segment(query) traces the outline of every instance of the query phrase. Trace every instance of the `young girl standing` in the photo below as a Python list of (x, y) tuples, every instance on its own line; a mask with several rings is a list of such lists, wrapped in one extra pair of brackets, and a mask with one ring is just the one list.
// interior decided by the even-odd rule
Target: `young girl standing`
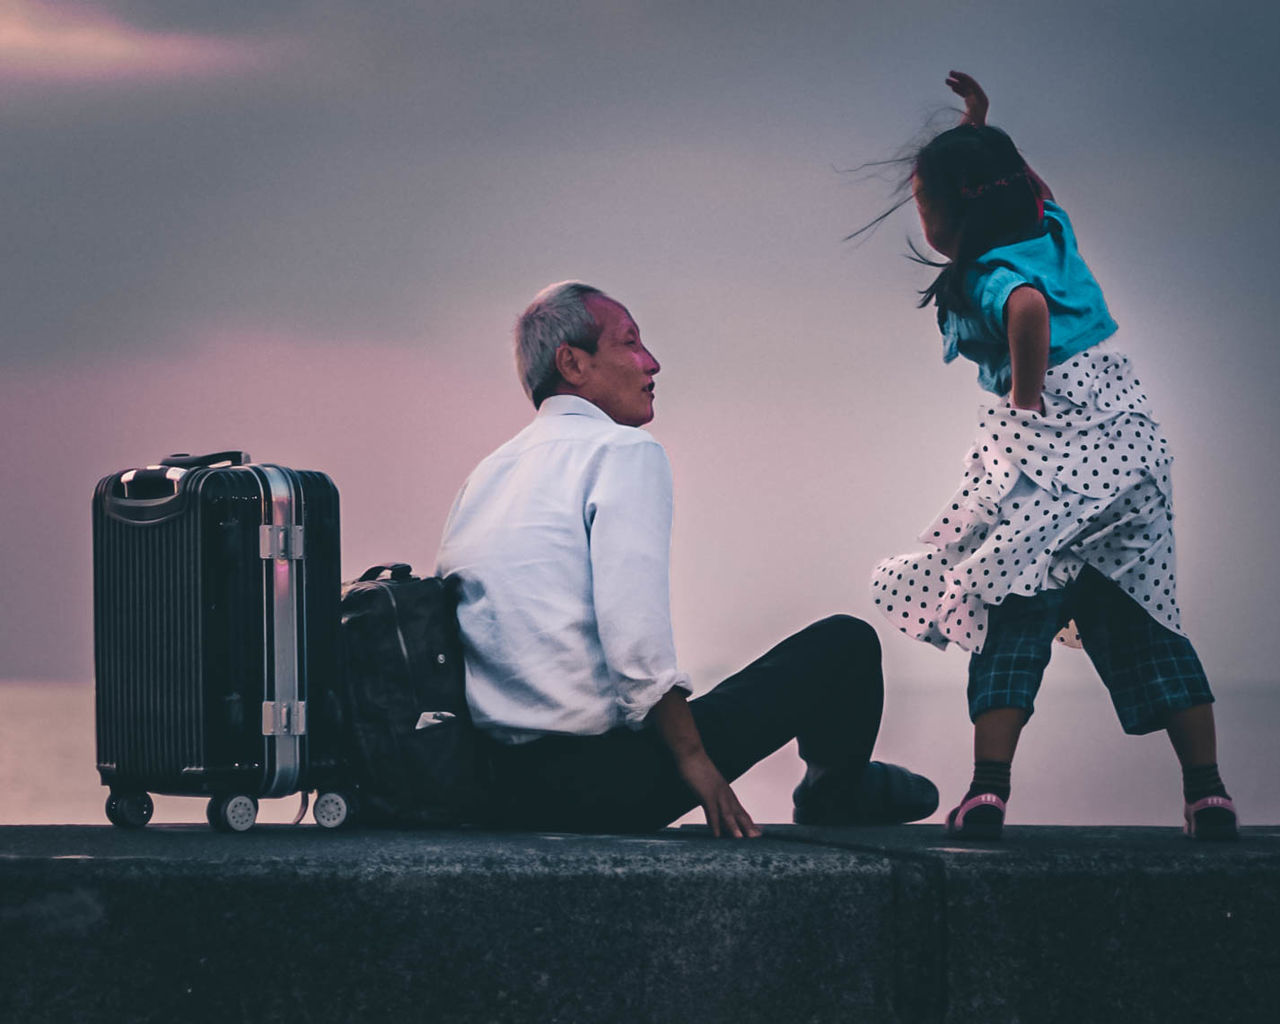
[(935, 303), (947, 362), (961, 355), (977, 364), (979, 384), (994, 396), (980, 407), (978, 436), (968, 454), (961, 489), (921, 537), (928, 550), (882, 561), (871, 579), (877, 606), (901, 631), (942, 648), (952, 642), (971, 652), (967, 697), (975, 731), (973, 783), (947, 820), (948, 833), (962, 838), (998, 839), (1010, 793), (1010, 769), (1020, 733), (1030, 715), (1055, 634), (1085, 649), (1110, 693), (1124, 731), (1135, 735), (1166, 729), (1183, 770), (1185, 831), (1196, 839), (1235, 839), (1236, 812), (1218, 774), (1212, 696), (1201, 664), (1181, 628), (1176, 598), (1168, 446), (1127, 357), (1109, 340), (1116, 330), (1101, 291), (1079, 254), (1069, 217), (1001, 130), (985, 125), (988, 99), (973, 78), (953, 70), (946, 84), (966, 102), (963, 121), (924, 145), (915, 158), (911, 186), (928, 244), (947, 259), (920, 304)]

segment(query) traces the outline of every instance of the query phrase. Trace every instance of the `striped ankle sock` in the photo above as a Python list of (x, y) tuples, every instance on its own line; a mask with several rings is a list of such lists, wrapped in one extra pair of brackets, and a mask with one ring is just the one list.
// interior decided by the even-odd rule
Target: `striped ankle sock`
[(1011, 762), (981, 760), (975, 762), (973, 778), (966, 799), (982, 793), (992, 793), (1007, 803), (1011, 790)]
[(1229, 797), (1220, 776), (1217, 763), (1212, 764), (1183, 767), (1183, 785), (1185, 802), (1190, 804), (1209, 796)]

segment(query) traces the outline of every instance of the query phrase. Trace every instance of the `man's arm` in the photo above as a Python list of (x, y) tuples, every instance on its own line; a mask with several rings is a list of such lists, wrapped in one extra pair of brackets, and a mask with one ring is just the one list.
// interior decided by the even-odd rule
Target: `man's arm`
[(685, 699), (689, 678), (677, 668), (669, 611), (669, 560), (672, 501), (670, 466), (660, 445), (651, 441), (619, 446), (607, 452), (589, 489), (588, 506), (593, 595), (598, 631), (606, 662), (618, 681), (618, 698), (625, 720), (634, 728), (651, 721), (670, 750), (681, 776), (703, 806), (714, 834), (739, 836), (760, 834), (705, 750)]
[(717, 839), (723, 835), (735, 838), (757, 838), (763, 833), (741, 805), (729, 784), (705, 752), (697, 727), (682, 690), (672, 689), (665, 694), (652, 709), (649, 716), (669, 748), (682, 778), (698, 798), (713, 834)]
[(1047, 302), (1039, 290), (1032, 286), (1026, 285), (1014, 289), (1007, 300), (1005, 308), (1006, 326), (1009, 343), (1012, 375), (1011, 402), (1016, 408), (1043, 411), (1042, 392), (1050, 345), (1050, 322)]

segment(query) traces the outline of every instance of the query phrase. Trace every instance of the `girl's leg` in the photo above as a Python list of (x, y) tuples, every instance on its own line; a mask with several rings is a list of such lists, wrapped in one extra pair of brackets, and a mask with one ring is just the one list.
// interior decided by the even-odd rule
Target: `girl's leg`
[(1166, 729), (1182, 768), (1186, 826), (1184, 830), (1197, 839), (1231, 840), (1237, 838), (1238, 832), (1235, 809), (1221, 779), (1217, 764), (1215, 723), (1212, 705), (1205, 703), (1175, 712), (1169, 716)]
[(1125, 732), (1143, 734), (1165, 728), (1182, 768), (1187, 832), (1197, 838), (1230, 839), (1236, 838), (1236, 814), (1218, 773), (1212, 695), (1205, 673), (1189, 640), (1158, 623), (1114, 582), (1089, 567), (1081, 573), (1072, 609), (1084, 646), (1108, 689)]
[(1029, 717), (1029, 711), (1017, 707), (993, 708), (980, 715), (974, 724), (974, 763), (989, 761), (1011, 763), (1022, 729)]
[(1010, 793), (1011, 764), (1022, 729), (1033, 712), (1035, 696), (1050, 656), (1053, 637), (1061, 626), (1065, 591), (1053, 589), (1028, 597), (1012, 597), (989, 609), (986, 639), (982, 651), (970, 658), (968, 691), (970, 715), (974, 723), (974, 775), (964, 799), (948, 816), (947, 832), (958, 837), (992, 839), (1001, 835), (1005, 805)]
[(1215, 720), (1211, 704), (1202, 704), (1174, 712), (1168, 717), (1166, 729), (1173, 748), (1183, 769), (1217, 764)]

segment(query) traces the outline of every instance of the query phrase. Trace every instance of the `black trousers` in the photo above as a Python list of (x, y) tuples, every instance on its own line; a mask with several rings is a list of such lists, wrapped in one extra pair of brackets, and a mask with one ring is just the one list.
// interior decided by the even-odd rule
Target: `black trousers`
[[(689, 705), (709, 757), (729, 782), (794, 738), (808, 769), (795, 794), (797, 801), (816, 806), (834, 806), (850, 800), (871, 753), (879, 726), (884, 701), (879, 642), (872, 626), (851, 616), (828, 617), (793, 635)], [(660, 829), (698, 805), (693, 793), (679, 776), (673, 757), (656, 729), (647, 724), (643, 729), (618, 728), (595, 736), (555, 735), (516, 745), (491, 744), (498, 792), (497, 824), (562, 831), (637, 832)]]

